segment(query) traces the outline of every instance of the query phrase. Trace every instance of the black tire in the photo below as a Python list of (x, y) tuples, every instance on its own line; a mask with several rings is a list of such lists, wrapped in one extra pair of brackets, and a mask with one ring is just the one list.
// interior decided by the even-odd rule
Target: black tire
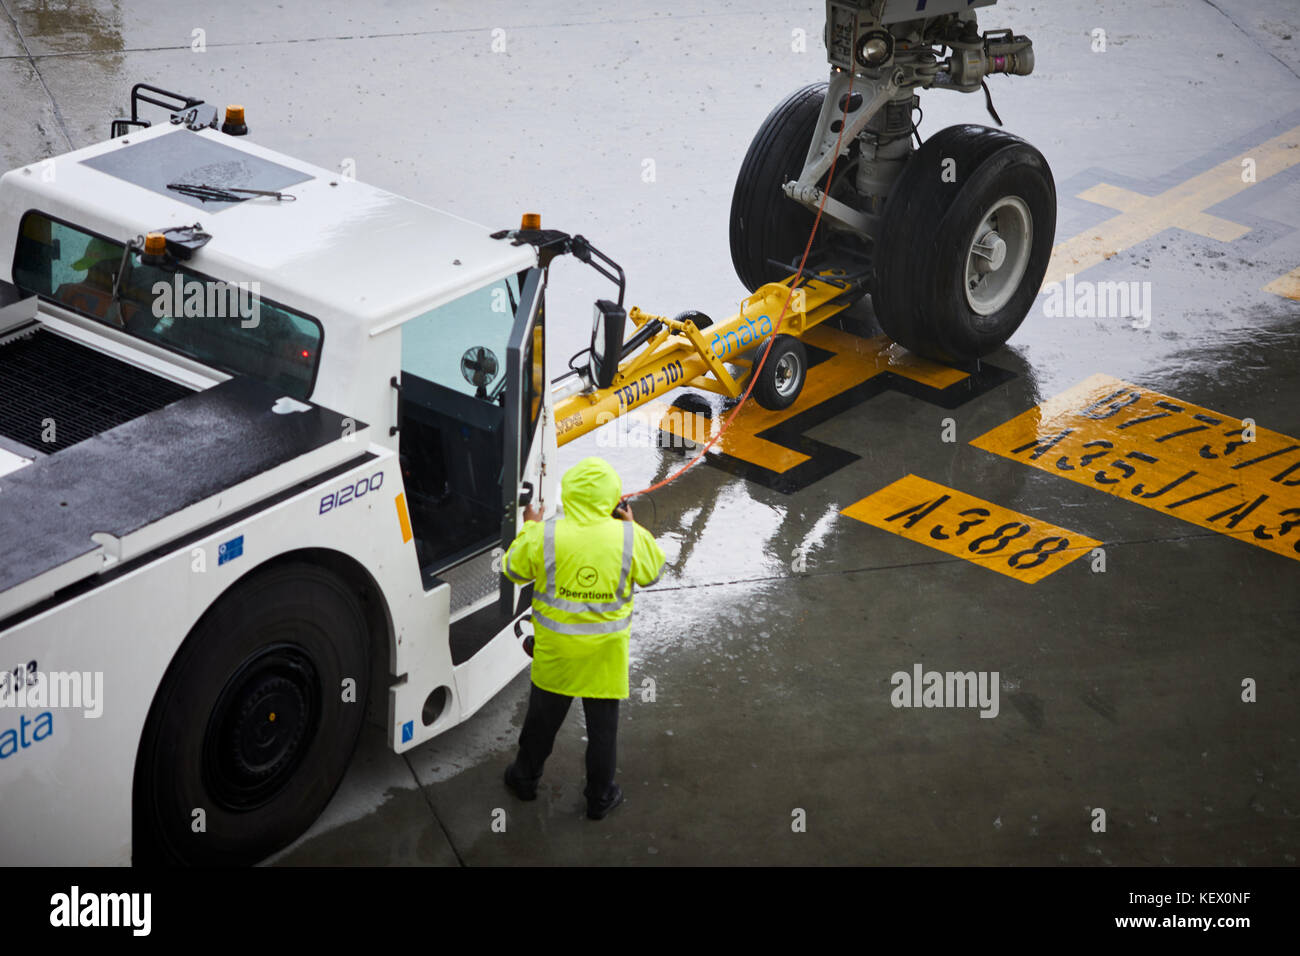
[[(254, 863), (292, 842), (314, 822), (339, 786), (359, 739), (370, 682), (369, 640), (365, 615), (354, 592), (334, 574), (311, 564), (293, 563), (256, 572), (219, 599), (202, 617), (171, 663), (151, 707), (136, 766), (133, 839), (137, 864), (238, 865)], [(355, 679), (355, 702), (343, 701), (343, 680)], [(196, 810), (203, 810), (204, 829), (196, 833)]]
[(703, 330), (709, 327), (713, 324), (713, 320), (706, 314), (697, 310), (686, 310), (674, 316), (675, 321), (683, 322), (689, 320), (693, 322), (698, 330)]
[[(730, 246), (737, 277), (751, 293), (765, 283), (786, 279), (794, 270), (783, 271), (768, 264), (772, 258), (786, 263), (801, 257), (813, 225), (814, 214), (785, 195), (781, 186), (801, 174), (828, 86), (824, 81), (801, 88), (790, 95), (769, 114), (754, 137), (740, 169), (734, 190), (730, 216)], [(823, 246), (828, 232), (820, 229), (814, 251)], [(837, 180), (842, 169), (837, 165)]]
[[(1038, 293), (1050, 258), (1056, 227), (1056, 194), (1053, 176), (1042, 154), (1027, 142), (1005, 131), (974, 125), (948, 127), (929, 138), (910, 158), (887, 200), (874, 262), (873, 309), (885, 334), (917, 355), (958, 365), (978, 359), (1004, 345), (1024, 320)], [(989, 209), (1010, 197), (1027, 210), (1030, 227), (1023, 242), (1027, 255), (1020, 280), (1013, 281), (1019, 269), (1007, 253), (1012, 268), (1001, 279), (1006, 301), (991, 292), (970, 292), (986, 299), (978, 304), (993, 310), (983, 315), (967, 296), (968, 254)], [(1002, 209), (1012, 222), (1023, 221), (1024, 213), (1013, 202)], [(995, 276), (981, 276), (980, 283), (993, 283)]]
[[(800, 393), (806, 377), (807, 367), (806, 349), (800, 340), (787, 334), (777, 334), (753, 388), (753, 396), (760, 406), (771, 411), (782, 411), (794, 404)], [(761, 345), (753, 352), (756, 364), (762, 357), (765, 345)]]

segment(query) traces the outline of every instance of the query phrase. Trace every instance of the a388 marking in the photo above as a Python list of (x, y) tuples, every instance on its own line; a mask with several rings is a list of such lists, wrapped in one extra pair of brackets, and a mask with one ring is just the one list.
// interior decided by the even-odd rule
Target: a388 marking
[(1099, 541), (913, 475), (908, 475), (843, 510), (845, 515), (1024, 582), (1033, 584), (1098, 546)]

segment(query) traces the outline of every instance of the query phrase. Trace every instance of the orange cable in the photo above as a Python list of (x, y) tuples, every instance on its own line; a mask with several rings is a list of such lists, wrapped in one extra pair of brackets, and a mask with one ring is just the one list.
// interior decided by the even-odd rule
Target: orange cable
[[(701, 460), (707, 452), (725, 433), (749, 397), (776, 338), (779, 333), (795, 290), (803, 274), (831, 187), (836, 164), (839, 158), (845, 124), (843, 122), (838, 133), (835, 152), (827, 176), (826, 184), (806, 246), (780, 315), (757, 366), (753, 368), (748, 386), (745, 392), (720, 429), (690, 462), (668, 477), (644, 489), (621, 497), (620, 506), (632, 498), (643, 496), (670, 484)], [(848, 86), (845, 95), (845, 102), (852, 93), (854, 71), (850, 70)]]

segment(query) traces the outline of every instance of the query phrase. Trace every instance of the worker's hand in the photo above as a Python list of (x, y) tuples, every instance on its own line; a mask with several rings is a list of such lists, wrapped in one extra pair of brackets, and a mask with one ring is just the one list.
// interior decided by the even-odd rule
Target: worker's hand
[(619, 506), (614, 509), (612, 516), (620, 520), (631, 521), (634, 520), (631, 506), (629, 502), (621, 502)]
[(543, 518), (543, 508), (539, 505), (531, 503), (524, 508), (524, 521), (541, 522)]

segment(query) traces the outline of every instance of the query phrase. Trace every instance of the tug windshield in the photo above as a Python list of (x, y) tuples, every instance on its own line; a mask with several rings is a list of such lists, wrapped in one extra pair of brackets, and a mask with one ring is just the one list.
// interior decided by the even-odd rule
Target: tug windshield
[(145, 264), (134, 251), (119, 290), (120, 302), (113, 302), (114, 278), (122, 263), (123, 245), (37, 212), (28, 212), (21, 221), (13, 268), (14, 284), (27, 292), (231, 374), (249, 375), (302, 400), (310, 396), (320, 357), (322, 330), (318, 321), (262, 299), (256, 282), (225, 282), (180, 268), (166, 268)]

